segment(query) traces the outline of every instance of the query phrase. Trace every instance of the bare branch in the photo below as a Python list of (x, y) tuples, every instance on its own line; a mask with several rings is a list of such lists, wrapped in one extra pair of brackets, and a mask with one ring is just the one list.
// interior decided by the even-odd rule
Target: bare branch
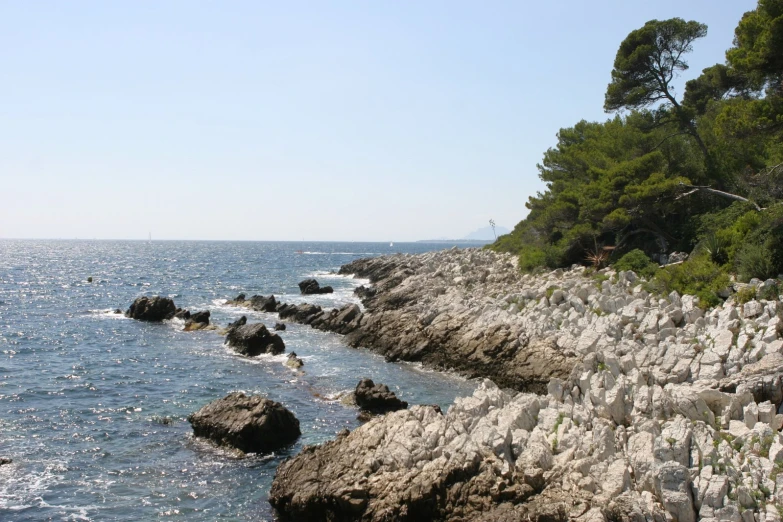
[(701, 190), (713, 194), (737, 201), (745, 202), (751, 204), (760, 212), (765, 209), (761, 207), (756, 203), (744, 197), (715, 189), (707, 186), (697, 186), (685, 185), (684, 183), (680, 183), (682, 187), (693, 189), (689, 192), (681, 195), (676, 199), (689, 195)]

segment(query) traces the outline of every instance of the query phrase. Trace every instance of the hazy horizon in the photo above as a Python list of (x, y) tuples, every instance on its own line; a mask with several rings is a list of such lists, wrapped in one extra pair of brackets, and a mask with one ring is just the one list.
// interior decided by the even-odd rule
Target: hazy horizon
[(614, 0), (592, 5), (574, 1), (531, 5), (501, 0), (490, 5), (467, 2), (388, 3), (316, 2), (213, 4), (180, 0), (162, 3), (54, 2), (5, 2), (0, 5), (0, 52), (5, 80), (0, 85), (0, 182), (0, 238), (55, 238), (146, 239), (150, 231), (158, 239), (249, 240), (415, 241), (435, 237), (462, 237), (493, 220), (511, 229), (526, 215), (526, 198), (545, 189), (535, 170), (545, 151), (556, 143), (556, 132), (581, 120), (606, 120), (602, 102), (617, 48), (628, 33), (651, 19), (678, 17), (706, 22), (710, 32), (686, 58), (691, 67), (677, 82), (679, 97), (685, 80), (696, 77), (703, 68), (723, 61), (741, 14), (756, 7), (755, 0), (634, 3)]

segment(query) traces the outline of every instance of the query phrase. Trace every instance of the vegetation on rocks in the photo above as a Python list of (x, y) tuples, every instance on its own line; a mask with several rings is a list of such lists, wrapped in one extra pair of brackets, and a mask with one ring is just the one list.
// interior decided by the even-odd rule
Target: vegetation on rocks
[[(674, 77), (688, 69), (685, 57), (708, 31), (704, 24), (680, 19), (653, 20), (629, 34), (619, 47), (603, 107), (618, 114), (604, 122), (583, 121), (559, 131), (557, 144), (546, 152), (537, 169), (546, 189), (527, 200), (528, 214), (511, 233), (500, 237), (490, 249), (517, 254), (523, 271), (595, 263), (595, 253), (613, 246), (611, 262), (642, 263), (639, 253), (628, 259), (623, 256), (638, 250), (653, 260), (634, 270), (644, 270), (647, 277), (655, 276), (660, 286), (698, 294), (710, 301), (729, 273), (743, 281), (772, 278), (783, 272), (783, 66), (783, 0), (759, 0), (756, 9), (745, 14), (736, 28), (733, 45), (726, 53), (726, 61), (704, 69), (701, 75), (687, 82), (684, 94), (679, 100), (670, 85)], [(655, 272), (650, 265), (671, 251), (691, 252), (690, 259), (677, 267)]]

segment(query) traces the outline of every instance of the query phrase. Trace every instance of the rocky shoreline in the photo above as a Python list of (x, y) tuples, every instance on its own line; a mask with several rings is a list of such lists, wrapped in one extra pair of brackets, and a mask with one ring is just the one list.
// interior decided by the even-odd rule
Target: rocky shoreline
[(311, 520), (730, 520), (744, 521), (779, 520), (783, 499), (783, 438), (780, 434), (783, 418), (777, 411), (783, 401), (783, 343), (780, 339), (783, 309), (780, 299), (754, 300), (741, 304), (732, 296), (721, 306), (704, 312), (694, 297), (672, 294), (663, 298), (649, 294), (633, 272), (585, 275), (583, 267), (536, 276), (520, 274), (512, 257), (480, 250), (453, 250), (417, 255), (401, 255), (359, 260), (343, 267), (340, 273), (369, 278), (373, 286), (359, 290), (365, 310), (344, 309), (330, 312), (299, 307), (288, 319), (346, 334), (346, 342), (384, 354), (390, 360), (420, 361), (426, 365), (489, 378), (472, 397), (458, 399), (445, 416), (424, 405), (381, 416), (327, 444), (308, 448), (279, 466), (269, 500), (284, 519)]

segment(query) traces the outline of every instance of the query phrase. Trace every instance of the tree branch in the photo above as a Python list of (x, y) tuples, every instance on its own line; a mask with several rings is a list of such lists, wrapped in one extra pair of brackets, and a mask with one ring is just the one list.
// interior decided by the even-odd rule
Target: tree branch
[(744, 197), (715, 189), (707, 186), (696, 186), (686, 185), (683, 183), (679, 184), (685, 188), (694, 189), (686, 193), (679, 195), (674, 199), (679, 199), (701, 190), (713, 194), (737, 201), (745, 202), (751, 204), (760, 212), (765, 209), (761, 207), (756, 203)]

